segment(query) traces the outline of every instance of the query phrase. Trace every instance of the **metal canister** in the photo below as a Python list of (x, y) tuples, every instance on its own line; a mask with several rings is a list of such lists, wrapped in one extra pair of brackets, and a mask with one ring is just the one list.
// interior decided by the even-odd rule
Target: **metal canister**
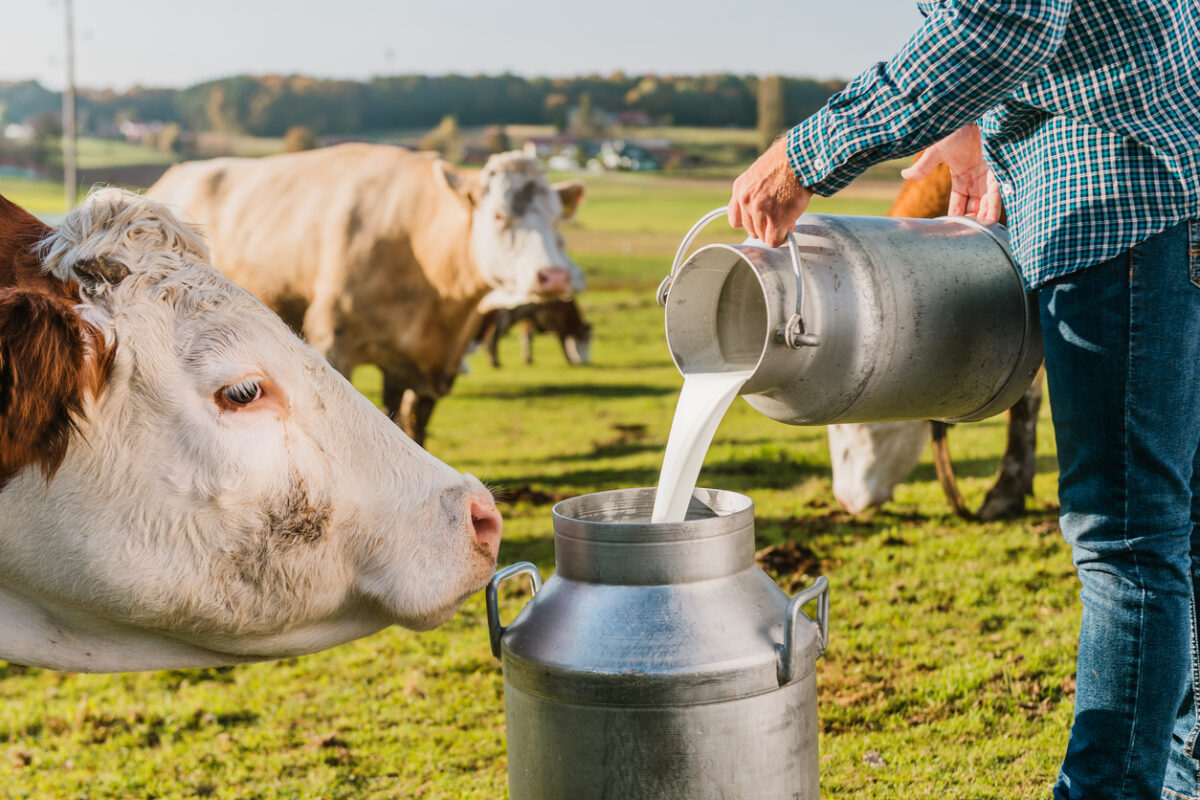
[(726, 210), (718, 209), (703, 218), (685, 237), (668, 278), (660, 285), (659, 298), (666, 308), (666, 335), (673, 360), (681, 373), (754, 370), (740, 392), (756, 410), (780, 422), (804, 425), (920, 419), (973, 422), (1004, 411), (1020, 398), (1042, 364), (1042, 345), (1037, 310), (1012, 259), (1003, 226), (984, 226), (968, 218), (914, 219), (806, 214), (801, 216), (783, 248), (770, 248), (757, 241), (706, 246), (683, 260), (699, 229)]
[[(791, 599), (754, 563), (753, 503), (745, 495), (697, 488), (684, 522), (650, 523), (655, 489), (644, 488), (595, 493), (560, 502), (554, 509), (556, 572), (543, 586), (536, 566), (523, 562), (496, 572), (486, 591), (492, 648), (503, 664), (511, 800), (818, 800), (816, 665), (828, 638), (828, 583), (823, 577)], [(534, 594), (506, 628), (500, 623), (497, 589), (506, 579), (528, 575)], [(805, 615), (804, 605), (816, 601), (816, 620)]]

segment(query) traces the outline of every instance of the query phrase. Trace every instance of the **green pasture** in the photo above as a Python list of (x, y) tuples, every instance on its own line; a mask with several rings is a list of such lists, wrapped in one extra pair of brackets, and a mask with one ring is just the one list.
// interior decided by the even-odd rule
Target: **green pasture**
[[(798, 565), (773, 576), (790, 592), (824, 574), (831, 582), (831, 641), (818, 669), (822, 795), (827, 798), (1014, 800), (1048, 795), (1071, 720), (1078, 585), (1056, 524), (1054, 444), (1048, 418), (1039, 429), (1039, 472), (1027, 517), (982, 525), (952, 516), (927, 456), (885, 507), (856, 516), (842, 511), (832, 499), (829, 458), (823, 429), (780, 426), (737, 401), (722, 423), (701, 475), (701, 484), (746, 493), (755, 501), (758, 546), (786, 545)], [(489, 650), (482, 595), (475, 595), (447, 626), (423, 635), (395, 628), (321, 654), (235, 668), (105, 676), (57, 673), (0, 663), (0, 798), (435, 798), (439, 800), (493, 800), (507, 796), (502, 675)], [(681, 379), (671, 365), (653, 292), (683, 232), (702, 212), (726, 202), (728, 187), (637, 175), (588, 180), (590, 196), (566, 234), (574, 256), (589, 274), (592, 287), (579, 301), (595, 330), (592, 366), (568, 367), (550, 336), (535, 340), (535, 365), (522, 365), (515, 335), (502, 343), (500, 369), (492, 369), (479, 353), (432, 419), (428, 447), (435, 455), (493, 486), (506, 518), (500, 564), (532, 559), (548, 577), (553, 570), (551, 505), (559, 499), (596, 491), (654, 484)], [(962, 489), (973, 507), (981, 502), (1004, 446), (1003, 418), (953, 428), (950, 441)], [(843, 213), (881, 213), (888, 204), (877, 192), (852, 190), (817, 207)], [(378, 400), (378, 373), (366, 368), (354, 375), (359, 387)], [(513, 615), (525, 599), (512, 581), (504, 614)], [(715, 223), (712, 238), (736, 236)]]

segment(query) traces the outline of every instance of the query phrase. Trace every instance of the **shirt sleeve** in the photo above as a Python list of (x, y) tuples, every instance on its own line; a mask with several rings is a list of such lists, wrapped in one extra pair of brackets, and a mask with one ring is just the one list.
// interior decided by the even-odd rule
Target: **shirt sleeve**
[(830, 195), (846, 186), (872, 164), (917, 152), (977, 118), (1017, 87), (1046, 67), (1062, 41), (1072, 0), (946, 0), (921, 5), (926, 17), (920, 28), (890, 60), (875, 64), (830, 98), (820, 110), (787, 133), (787, 156), (799, 182), (821, 195)]

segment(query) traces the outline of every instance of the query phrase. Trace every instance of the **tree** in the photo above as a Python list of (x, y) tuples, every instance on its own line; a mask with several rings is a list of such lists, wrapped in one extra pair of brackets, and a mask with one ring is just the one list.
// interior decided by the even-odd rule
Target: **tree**
[(544, 103), (544, 111), (546, 120), (552, 124), (558, 133), (565, 132), (567, 125), (568, 99), (566, 94), (559, 92), (555, 92), (546, 96)]
[(163, 125), (152, 138), (152, 144), (159, 151), (165, 153), (179, 152), (182, 148), (182, 128), (177, 122), (170, 122)]
[(421, 138), (418, 143), (418, 149), (436, 151), (448, 157), (457, 145), (460, 135), (457, 120), (454, 115), (446, 115), (436, 127)]
[(777, 75), (763, 77), (758, 81), (757, 94), (757, 130), (760, 151), (765, 151), (786, 127), (786, 115), (783, 79)]
[(483, 142), (484, 148), (491, 154), (507, 152), (512, 149), (511, 141), (507, 133), (506, 128), (502, 125), (490, 126), (484, 133)]
[(315, 149), (320, 145), (315, 134), (311, 129), (303, 125), (295, 125), (288, 128), (284, 138), (284, 152), (298, 152)]
[(571, 133), (578, 136), (587, 137), (600, 135), (604, 127), (595, 109), (591, 94), (586, 92), (579, 95), (575, 112), (569, 126)]

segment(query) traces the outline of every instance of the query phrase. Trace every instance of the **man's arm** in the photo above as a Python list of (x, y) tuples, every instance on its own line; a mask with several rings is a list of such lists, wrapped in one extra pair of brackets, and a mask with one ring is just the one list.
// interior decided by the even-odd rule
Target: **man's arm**
[[(806, 206), (762, 199), (772, 191), (772, 182), (763, 177), (779, 175), (781, 155), (791, 169), (797, 186), (827, 196), (846, 186), (873, 163), (914, 153), (973, 121), (1049, 63), (1061, 43), (1072, 0), (949, 0), (931, 12), (920, 28), (895, 56), (870, 68), (835, 95), (814, 115), (788, 132), (783, 148), (773, 147), (735, 182), (729, 215), (731, 223), (743, 222), (750, 232), (787, 231)], [(787, 210), (766, 220), (767, 209)]]

